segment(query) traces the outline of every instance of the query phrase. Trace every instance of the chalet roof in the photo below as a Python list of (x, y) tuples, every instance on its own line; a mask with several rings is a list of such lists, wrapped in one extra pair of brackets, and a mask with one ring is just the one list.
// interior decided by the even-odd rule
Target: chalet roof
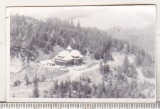
[(69, 44), (68, 47), (66, 49), (70, 51), (72, 50), (71, 46)]
[(64, 57), (70, 53), (66, 50), (61, 51), (58, 55), (59, 56)]
[(83, 57), (79, 51), (77, 50), (72, 50), (70, 53), (71, 56), (82, 57)]
[(72, 46), (68, 46), (66, 50), (61, 51), (55, 58), (56, 59), (66, 61), (74, 59), (75, 57), (82, 58), (83, 58), (83, 56), (78, 50), (74, 50), (70, 47)]
[(69, 60), (73, 59), (72, 56), (71, 56), (69, 51), (65, 50), (62, 51), (55, 57), (56, 59)]

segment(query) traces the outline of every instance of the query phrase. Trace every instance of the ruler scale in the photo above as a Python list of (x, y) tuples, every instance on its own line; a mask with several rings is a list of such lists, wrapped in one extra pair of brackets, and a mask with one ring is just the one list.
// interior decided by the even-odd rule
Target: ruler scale
[(160, 109), (160, 104), (156, 103), (1, 103), (0, 106), (1, 109)]

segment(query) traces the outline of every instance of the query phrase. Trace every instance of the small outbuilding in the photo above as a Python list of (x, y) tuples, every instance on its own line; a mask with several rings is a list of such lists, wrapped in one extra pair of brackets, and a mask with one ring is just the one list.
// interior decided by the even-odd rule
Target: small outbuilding
[(41, 65), (43, 65), (43, 67), (50, 67), (55, 65), (54, 60), (53, 62), (50, 58), (50, 60), (40, 61)]

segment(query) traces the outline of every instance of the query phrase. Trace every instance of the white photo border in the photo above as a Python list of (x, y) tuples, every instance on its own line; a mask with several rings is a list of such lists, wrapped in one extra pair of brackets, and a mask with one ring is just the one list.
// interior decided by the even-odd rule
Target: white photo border
[[(135, 102), (133, 103), (144, 102), (150, 103), (152, 102), (156, 102), (156, 96), (155, 97), (154, 99), (141, 99), (123, 98), (116, 98), (112, 99), (108, 98), (102, 99), (97, 98), (99, 99), (85, 98), (81, 99), (77, 98), (14, 98), (10, 97), (10, 69), (10, 48), (10, 17), (7, 19), (6, 20), (6, 32), (5, 30), (6, 36), (6, 73), (6, 101), (9, 102), (102, 102), (113, 103), (111, 102), (118, 103), (130, 103)], [(106, 2), (100, 3), (101, 2), (85, 3), (87, 4), (86, 6), (117, 6), (122, 5), (120, 6), (137, 5), (155, 5), (157, 9), (157, 3), (153, 1), (151, 4), (148, 0), (148, 2), (138, 2), (140, 3), (134, 2), (130, 3), (122, 0), (124, 2), (118, 3), (113, 2), (111, 3)], [(42, 7), (46, 6), (49, 7), (60, 6), (61, 8), (61, 3), (54, 5), (52, 2), (52, 4), (46, 3), (42, 5), (42, 3), (41, 2), (36, 4), (31, 2), (25, 4), (25, 2), (18, 2), (16, 6), (16, 3), (11, 2), (6, 8), (6, 17), (10, 16), (10, 14), (8, 16), (8, 8), (11, 7), (23, 7), (21, 6), (30, 7)], [(159, 29), (155, 29), (157, 30), (156, 32), (155, 41), (156, 39), (155, 49), (156, 47), (155, 56), (155, 60), (156, 66), (155, 64), (156, 78), (157, 76), (159, 77), (160, 75), (158, 72), (159, 72), (160, 68), (157, 61), (160, 57), (159, 57), (160, 52), (159, 51), (160, 44), (158, 44), (158, 41), (160, 41), (160, 39), (158, 36)], [(76, 6), (78, 5), (74, 5), (74, 2), (70, 4), (66, 3), (62, 3), (62, 5), (63, 7), (68, 6)], [(77, 6), (84, 6), (82, 3), (83, 2), (79, 2), (80, 5)], [(156, 90), (160, 89), (160, 88), (156, 88), (155, 92), (155, 94), (157, 95), (159, 94), (156, 94), (157, 91)], [(159, 25), (157, 23), (156, 28), (158, 28)], [(157, 78), (155, 80), (155, 81), (159, 83)], [(160, 11), (157, 11), (157, 15), (158, 13)], [(97, 5), (95, 4), (97, 3)], [(159, 17), (156, 19), (158, 19)], [(98, 4), (99, 3), (101, 4)], [(157, 84), (156, 85), (157, 87)]]

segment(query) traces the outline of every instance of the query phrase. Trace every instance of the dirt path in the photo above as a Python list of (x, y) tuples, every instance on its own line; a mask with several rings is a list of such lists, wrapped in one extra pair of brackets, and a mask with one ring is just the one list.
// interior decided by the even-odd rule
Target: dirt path
[(138, 73), (139, 77), (140, 80), (149, 82), (150, 83), (155, 84), (155, 79), (149, 79), (143, 76), (142, 72), (140, 68), (136, 68)]
[(99, 64), (94, 64), (94, 65), (89, 67), (89, 68), (83, 70), (77, 71), (75, 73), (75, 70), (71, 70), (72, 75), (71, 80), (73, 80), (81, 76), (83, 73), (90, 72), (94, 71), (99, 68)]
[(97, 64), (99, 63), (95, 64), (86, 69), (80, 70), (78, 71), (74, 69), (68, 69), (70, 70), (69, 73), (67, 73), (61, 76), (57, 77), (52, 80), (55, 80), (61, 81), (64, 80), (62, 81), (70, 79), (72, 81), (80, 77), (83, 73), (90, 72), (94, 71), (99, 68), (99, 64)]

